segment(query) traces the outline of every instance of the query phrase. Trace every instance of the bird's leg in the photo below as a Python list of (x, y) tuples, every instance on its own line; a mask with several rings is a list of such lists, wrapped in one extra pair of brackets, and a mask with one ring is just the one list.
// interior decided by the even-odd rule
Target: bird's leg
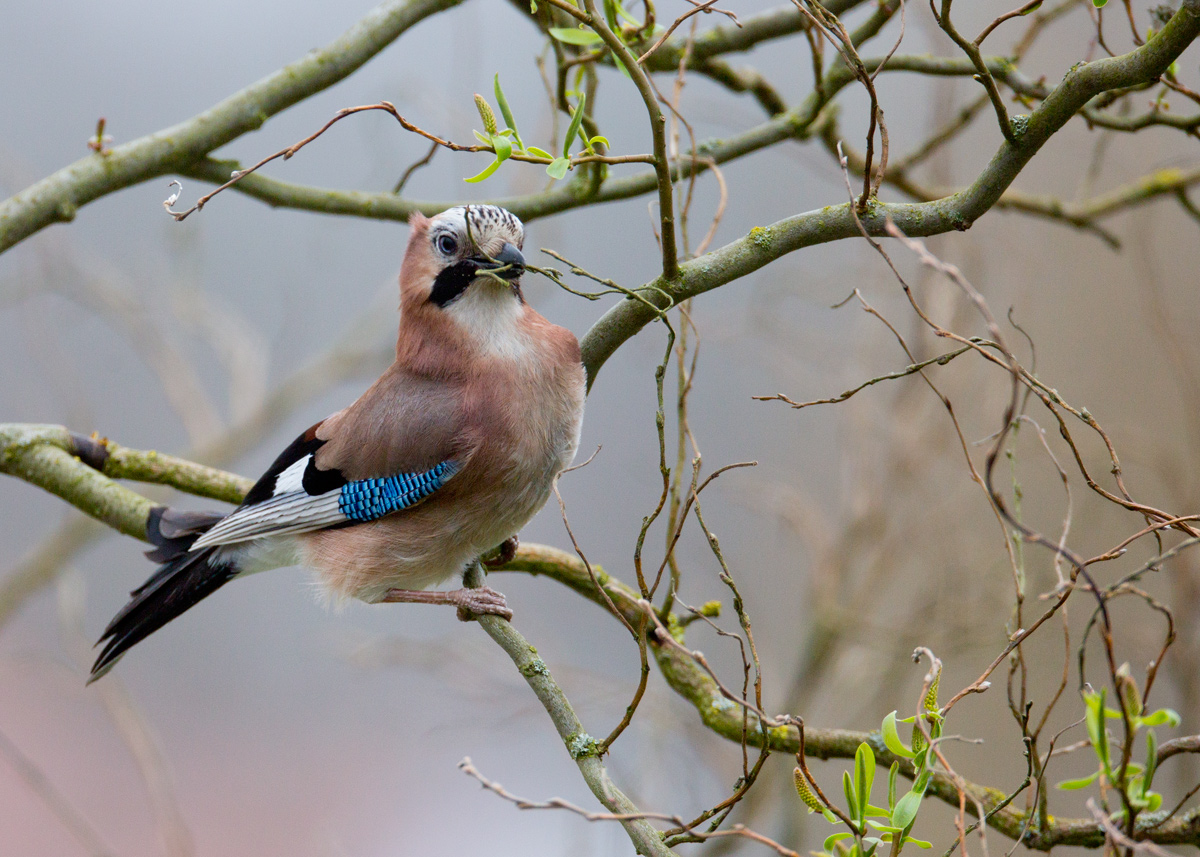
[(481, 560), (483, 565), (489, 569), (498, 568), (511, 562), (515, 556), (519, 543), (519, 536), (513, 535), (495, 549), (494, 553)]
[(507, 606), (504, 595), (486, 586), (475, 588), (465, 588), (449, 591), (434, 591), (389, 589), (378, 603), (412, 603), (456, 605), (458, 618), (463, 621), (469, 621), (480, 615), (497, 615), (511, 620), (513, 613)]

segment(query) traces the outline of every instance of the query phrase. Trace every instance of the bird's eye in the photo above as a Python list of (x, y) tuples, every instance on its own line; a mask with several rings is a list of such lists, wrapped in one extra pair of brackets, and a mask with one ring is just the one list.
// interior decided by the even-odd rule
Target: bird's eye
[(454, 237), (448, 234), (444, 234), (438, 237), (436, 244), (438, 250), (445, 256), (453, 256), (458, 249), (458, 242)]

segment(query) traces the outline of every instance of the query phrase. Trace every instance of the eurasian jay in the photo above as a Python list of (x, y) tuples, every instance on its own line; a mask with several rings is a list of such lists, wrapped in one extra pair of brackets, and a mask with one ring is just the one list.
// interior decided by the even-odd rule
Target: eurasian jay
[(521, 290), (523, 226), (516, 216), (497, 206), (456, 206), (431, 218), (414, 213), (400, 276), (400, 319), (395, 361), (355, 403), (310, 427), (279, 455), (234, 511), (227, 515), (156, 508), (149, 518), (150, 558), (162, 564), (107, 626), (90, 681), (103, 676), (132, 646), (236, 577), (290, 564), (311, 566), (333, 599), (353, 597), (369, 602), (418, 602), (458, 605), (460, 618), (489, 613), (510, 617), (503, 595), (487, 588), (425, 592), (501, 546), (515, 547), (515, 535), (547, 501), (555, 477), (572, 461), (578, 445), (585, 395), (585, 379), (578, 342), (568, 330), (550, 323), (526, 303)]

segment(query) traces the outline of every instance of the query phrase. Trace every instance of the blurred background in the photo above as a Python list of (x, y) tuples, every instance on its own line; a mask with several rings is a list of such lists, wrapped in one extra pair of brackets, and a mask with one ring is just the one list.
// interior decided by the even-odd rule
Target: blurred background
[[(483, 633), (446, 610), (407, 605), (322, 607), (306, 570), (282, 570), (235, 582), (139, 646), (104, 683), (84, 688), (91, 643), (152, 567), (134, 541), (89, 525), (62, 501), (14, 479), (0, 480), (0, 580), (45, 579), (30, 595), (8, 586), (0, 603), (0, 833), (3, 854), (284, 855), (618, 854), (631, 852), (621, 828), (554, 811), (518, 812), (455, 769), (462, 756), (521, 796), (596, 805), (524, 681)], [(797, 411), (752, 395), (821, 399), (910, 363), (888, 331), (853, 302), (833, 310), (855, 288), (902, 332), (920, 357), (944, 350), (916, 322), (893, 275), (864, 242), (846, 241), (802, 251), (694, 302), (700, 349), (689, 415), (706, 470), (753, 459), (706, 490), (704, 509), (754, 620), (768, 710), (798, 713), (811, 725), (871, 730), (890, 709), (912, 710), (925, 670), (908, 659), (914, 645), (931, 646), (945, 662), (944, 697), (973, 680), (1004, 645), (1014, 594), (1002, 531), (969, 474), (946, 410), (918, 378), (877, 385), (843, 404)], [(405, 225), (276, 209), (228, 191), (181, 224), (164, 215), (165, 177), (104, 198), (0, 257), (0, 420), (62, 424), (127, 445), (193, 456), (254, 477), (298, 431), (351, 401), (390, 362)], [(1196, 511), (1200, 399), (1196, 359), (1198, 225), (1169, 197), (1105, 220), (1121, 249), (1060, 223), (993, 211), (968, 231), (928, 242), (1033, 338), (1038, 376), (1107, 427), (1137, 499), (1184, 514)], [(118, 144), (181, 121), (342, 33), (370, 6), (320, 3), (95, 4), (66, 0), (51, 14), (36, 4), (7, 3), (0, 28), (0, 193), (7, 196), (82, 156), (100, 115)], [(249, 164), (310, 134), (342, 107), (388, 99), (418, 124), (461, 142), (479, 125), (471, 99), (499, 73), (527, 141), (548, 147), (552, 120), (535, 60), (545, 41), (511, 5), (478, 0), (423, 22), (350, 78), (289, 110), (217, 153)], [(603, 450), (561, 484), (572, 526), (589, 559), (629, 583), (637, 529), (659, 498), (654, 372), (666, 343), (657, 323), (623, 346), (601, 371), (588, 402), (580, 459)], [(637, 684), (637, 649), (617, 622), (553, 582), (509, 573), (494, 581), (594, 735), (608, 734)], [(726, 797), (741, 769), (740, 748), (709, 733), (654, 672), (638, 718), (607, 760), (615, 781), (644, 809), (692, 815)], [(1089, 197), (1154, 170), (1195, 164), (1196, 139), (1162, 129), (1124, 136), (1089, 131), (1077, 119), (1034, 159), (1015, 186), (1069, 200)], [(714, 247), (794, 213), (845, 201), (837, 162), (816, 142), (783, 144), (725, 166), (730, 195)], [(646, 196), (528, 223), (527, 257), (546, 247), (630, 288), (653, 278), (659, 260)], [(270, 175), (290, 181), (364, 190), (388, 190), (427, 146), (380, 114), (347, 119)], [(1182, 713), (1181, 735), (1200, 731), (1200, 571), (1187, 554), (1146, 585), (1174, 607), (1178, 635), (1152, 700)], [(948, 729), (986, 742), (950, 748), (960, 774), (1004, 790), (1016, 787), (1026, 768), (999, 671), (992, 692), (962, 702)], [(895, 153), (907, 151), (978, 94), (975, 82), (883, 75), (879, 87)], [(1009, 383), (1000, 371), (964, 357), (932, 374), (952, 400), (975, 462), (1001, 423)], [(509, 163), (483, 185), (465, 185), (487, 156), (440, 153), (405, 188), (412, 198), (458, 200), (536, 192), (546, 181), (542, 168)], [(772, 759), (752, 801), (734, 816), (804, 854), (832, 830), (804, 817), (786, 757)], [(1067, 505), (1062, 485), (1031, 427), (1021, 436), (1014, 466), (1030, 527), (1057, 535)], [(691, 75), (681, 103), (699, 138), (724, 137), (763, 121), (755, 102)], [(1073, 471), (1071, 546), (1090, 556), (1140, 528), (1142, 520), (1094, 499)], [(1021, 68), (1052, 83), (1093, 48), (1094, 27), (1082, 8), (1054, 22)], [(605, 68), (595, 115), (617, 153), (647, 151), (648, 131), (632, 85)], [(890, 253), (937, 320), (968, 336), (985, 332), (963, 296), (894, 246)], [(921, 169), (930, 185), (955, 186), (975, 177), (1001, 139), (988, 118)], [(812, 86), (808, 48), (796, 37), (763, 44), (745, 57), (795, 102)], [(686, 603), (730, 598), (699, 529), (690, 523), (678, 552)], [(531, 274), (524, 291), (538, 311), (582, 336), (614, 298), (589, 303)], [(1042, 707), (1063, 676), (1062, 628), (1051, 628), (1030, 643), (1030, 695)], [(1161, 619), (1129, 604), (1117, 648), (1139, 676), (1162, 643)], [(951, 52), (922, 4), (911, 4), (902, 53)], [(737, 646), (696, 625), (688, 635), (733, 686), (741, 683)], [(841, 133), (861, 151), (868, 101), (853, 88), (842, 95)], [(521, 534), (524, 541), (571, 547), (553, 503)], [(1028, 548), (1030, 603), (1055, 585), (1051, 554)], [(962, 32), (975, 32), (1011, 4), (988, 0), (954, 9)], [(944, 850), (954, 838), (949, 811), (924, 814), (916, 832)], [(719, 200), (711, 175), (698, 182), (692, 234), (701, 235)], [(1196, 765), (1176, 758), (1162, 789), (1179, 796), (1195, 781)], [(1079, 717), (1074, 671), (1052, 732)], [(1104, 447), (1089, 435), (1080, 444), (1094, 473), (1108, 475)], [(1147, 560), (1149, 545), (1098, 573), (1107, 582)], [(1081, 792), (1052, 796), (1055, 814), (1085, 816)], [(1062, 463), (1071, 463), (1049, 416), (1033, 409)], [(1091, 761), (1069, 757), (1051, 779), (1087, 773)], [(199, 509), (214, 505), (145, 487), (154, 498)], [(900, 29), (893, 20), (869, 53), (884, 53)], [(210, 188), (184, 179), (182, 208)], [(1023, 31), (1020, 22), (994, 36), (997, 52)], [(724, 5), (744, 17), (768, 5), (737, 0)], [(832, 785), (846, 763), (813, 763)], [(768, 853), (740, 840), (705, 849)], [(1090, 606), (1070, 612), (1074, 646)], [(660, 525), (649, 537), (655, 566), (665, 539)], [(1180, 73), (1195, 74), (1194, 47)]]

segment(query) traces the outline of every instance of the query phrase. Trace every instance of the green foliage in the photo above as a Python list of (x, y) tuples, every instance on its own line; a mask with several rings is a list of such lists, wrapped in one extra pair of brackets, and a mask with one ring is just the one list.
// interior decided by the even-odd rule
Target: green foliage
[[(893, 762), (888, 773), (886, 807), (874, 805), (871, 800), (876, 771), (875, 752), (869, 743), (861, 743), (856, 751), (853, 770), (843, 772), (842, 784), (849, 829), (836, 832), (825, 838), (822, 851), (814, 853), (814, 857), (873, 857), (881, 844), (897, 843), (890, 850), (891, 857), (900, 853), (904, 846), (911, 844), (924, 849), (931, 848), (931, 843), (910, 836), (932, 774), (933, 754), (916, 717), (898, 721), (894, 710), (883, 719), (880, 731), (884, 744), (893, 755), (913, 761), (914, 779), (910, 789), (897, 798), (897, 779), (901, 762)], [(937, 701), (938, 674), (922, 702), (921, 719), (935, 743), (941, 735), (943, 719)], [(820, 811), (830, 823), (845, 824), (845, 820), (839, 817), (813, 794), (800, 769), (796, 768), (794, 775), (797, 792), (810, 812)], [(905, 745), (898, 733), (897, 722), (914, 723), (913, 746)]]
[(519, 148), (523, 149), (524, 145), (517, 129), (516, 123), (500, 84), (498, 72), (494, 77), (494, 94), (507, 128), (512, 131), (513, 137)]
[[(547, 175), (556, 180), (563, 179), (574, 164), (570, 151), (577, 137), (581, 139), (586, 155), (597, 155), (596, 146), (611, 147), (608, 138), (599, 134), (588, 137), (581, 134), (582, 121), (586, 113), (586, 94), (578, 90), (580, 77), (583, 71), (582, 66), (576, 79), (576, 91), (566, 92), (578, 98), (574, 107), (568, 107), (571, 117), (561, 149), (561, 155), (556, 157), (544, 148), (525, 145), (519, 133), (515, 119), (501, 86), (498, 73), (494, 78), (494, 96), (506, 127), (498, 131), (495, 114), (484, 97), (476, 93), (475, 102), (484, 126), (484, 133), (474, 132), (481, 144), (491, 148), (496, 157), (483, 171), (465, 181), (472, 183), (480, 182), (493, 175), (502, 163), (516, 154), (523, 160), (537, 159), (545, 161)], [(646, 26), (633, 17), (618, 0), (604, 0), (603, 9), (608, 25), (617, 38), (626, 43), (636, 42), (648, 36), (653, 37), (664, 30), (660, 25)], [(609, 49), (598, 32), (582, 23), (574, 27), (550, 27), (547, 31), (552, 38), (562, 43), (579, 47), (598, 47), (627, 78), (630, 73), (618, 56)], [(536, 10), (536, 2), (530, 8)]]
[(579, 96), (579, 101), (572, 113), (572, 118), (567, 130), (562, 149), (562, 155), (564, 158), (569, 157), (571, 146), (579, 131), (583, 116), (586, 102), (586, 94), (582, 93)]
[(589, 138), (580, 133), (586, 110), (586, 95), (579, 91), (577, 104), (571, 110), (571, 117), (561, 150), (562, 154), (557, 157), (541, 147), (525, 145), (520, 135), (514, 115), (503, 90), (497, 73), (494, 77), (494, 96), (505, 125), (504, 129), (499, 129), (495, 113), (485, 97), (477, 93), (474, 97), (475, 105), (484, 127), (483, 132), (473, 131), (474, 135), (481, 144), (490, 148), (496, 157), (481, 173), (463, 180), (469, 183), (482, 182), (494, 174), (502, 163), (516, 154), (522, 156), (522, 160), (539, 159), (546, 163), (546, 172), (552, 179), (561, 180), (573, 166), (570, 151), (577, 138), (582, 142), (587, 155), (596, 155), (596, 145), (610, 146), (609, 138), (598, 134)]
[[(477, 175), (464, 180), (469, 183), (478, 183), (490, 177), (504, 161), (511, 157), (513, 150), (512, 144), (508, 138), (513, 132), (512, 123), (503, 131), (498, 130), (495, 115), (487, 101), (482, 95), (476, 93), (473, 98), (484, 127), (484, 133), (474, 132), (477, 139), (482, 143), (491, 147), (495, 154), (495, 160)], [(506, 123), (510, 117), (505, 109), (507, 102), (502, 102), (502, 109), (505, 113)], [(496, 88), (499, 92), (498, 74), (496, 80)]]
[(553, 27), (548, 29), (548, 33), (557, 40), (569, 44), (584, 46), (596, 45), (602, 42), (601, 36), (590, 29), (583, 29), (581, 24), (578, 28), (563, 28)]
[[(1157, 739), (1152, 727), (1167, 725), (1175, 728), (1182, 721), (1175, 711), (1165, 708), (1148, 713), (1144, 711), (1141, 697), (1126, 664), (1116, 671), (1121, 711), (1106, 706), (1107, 690), (1095, 691), (1089, 687), (1082, 692), (1085, 708), (1084, 719), (1089, 741), (1098, 762), (1098, 769), (1088, 776), (1059, 782), (1056, 787), (1062, 790), (1081, 790), (1100, 780), (1103, 786), (1124, 791), (1135, 810), (1152, 812), (1161, 808), (1163, 796), (1151, 789), (1157, 761)], [(1123, 767), (1121, 749), (1114, 745), (1107, 728), (1107, 720), (1123, 720), (1127, 718), (1134, 737), (1141, 729), (1146, 729), (1146, 755), (1144, 765), (1131, 761)]]

